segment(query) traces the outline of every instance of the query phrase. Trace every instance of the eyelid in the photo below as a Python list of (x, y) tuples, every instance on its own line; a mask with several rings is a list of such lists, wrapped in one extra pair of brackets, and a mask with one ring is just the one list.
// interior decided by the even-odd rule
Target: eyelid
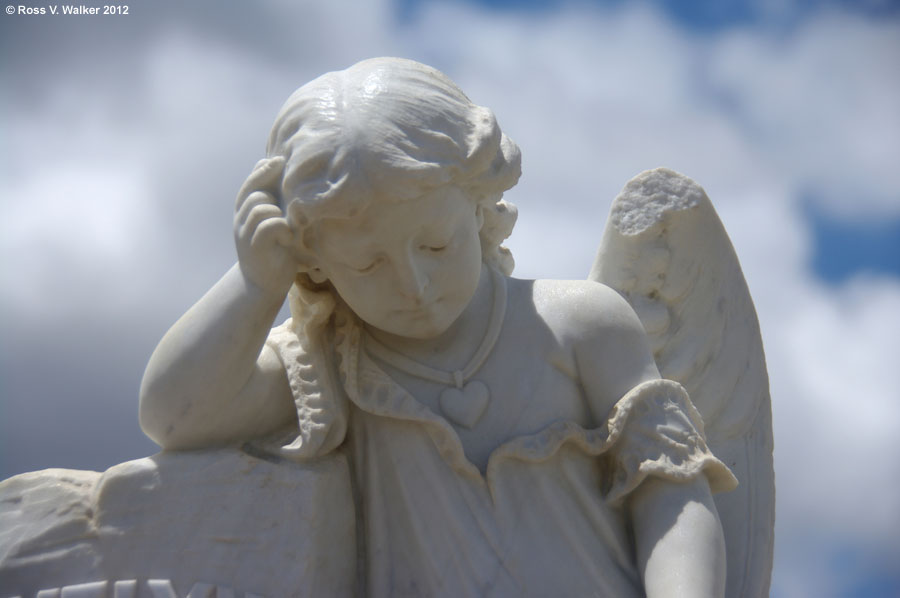
[(448, 236), (440, 236), (432, 237), (429, 242), (423, 243), (419, 246), (420, 250), (425, 250), (433, 252), (439, 252), (449, 248), (454, 242), (457, 236), (455, 230), (454, 233)]
[(382, 259), (381, 258), (377, 258), (368, 265), (362, 268), (352, 267), (352, 269), (358, 273), (363, 274), (369, 273), (377, 267), (381, 263)]

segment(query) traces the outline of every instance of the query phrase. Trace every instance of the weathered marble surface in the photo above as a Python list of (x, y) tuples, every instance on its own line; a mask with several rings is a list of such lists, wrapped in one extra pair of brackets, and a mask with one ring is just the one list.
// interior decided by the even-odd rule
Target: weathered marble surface
[(133, 598), (210, 597), (351, 596), (355, 593), (356, 545), (352, 498), (345, 458), (338, 452), (307, 465), (257, 457), (235, 448), (170, 454), (165, 453), (117, 465), (104, 472), (53, 469), (19, 475), (0, 483), (0, 597)]
[[(238, 192), (233, 226), (239, 261), (166, 334), (150, 359), (141, 388), (141, 428), (169, 452), (114, 467), (103, 475), (53, 470), (13, 478), (0, 486), (4, 532), (0, 533), (0, 596), (46, 596), (397, 596), (600, 596), (620, 598), (763, 598), (771, 569), (774, 491), (768, 382), (756, 315), (734, 251), (703, 189), (684, 175), (660, 168), (633, 178), (615, 201), (589, 281), (522, 280), (512, 277), (513, 260), (502, 244), (512, 231), (516, 210), (502, 198), (520, 176), (519, 148), (502, 132), (491, 110), (474, 104), (446, 76), (422, 64), (399, 59), (374, 59), (317, 79), (293, 93), (275, 120), (267, 152)], [(257, 449), (190, 452), (222, 445), (241, 446), (282, 430), (287, 433)], [(272, 327), (287, 295), (293, 318)]]
[(775, 495), (771, 409), (765, 358), (755, 309), (733, 246), (705, 191), (689, 177), (661, 168), (644, 172), (630, 180), (614, 202), (590, 278), (606, 284), (621, 293), (634, 308), (647, 332), (661, 376), (682, 383), (703, 418), (707, 440), (713, 453), (725, 462), (740, 482), (738, 489), (715, 495), (716, 507), (725, 532), (728, 576), (725, 596), (768, 596), (774, 544)]

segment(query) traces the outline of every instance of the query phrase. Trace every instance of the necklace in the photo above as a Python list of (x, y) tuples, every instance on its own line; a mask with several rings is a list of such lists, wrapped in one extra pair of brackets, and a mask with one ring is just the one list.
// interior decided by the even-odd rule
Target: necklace
[(369, 354), (405, 373), (425, 380), (442, 384), (449, 387), (441, 392), (439, 402), (442, 413), (453, 422), (469, 429), (478, 422), (486, 409), (490, 398), (490, 391), (484, 382), (477, 380), (470, 380), (479, 370), (489, 356), (499, 337), (504, 318), (506, 306), (506, 282), (504, 276), (490, 268), (492, 283), (492, 306), (486, 332), (479, 346), (471, 358), (462, 369), (448, 372), (422, 364), (387, 347), (368, 333), (366, 339), (366, 348)]

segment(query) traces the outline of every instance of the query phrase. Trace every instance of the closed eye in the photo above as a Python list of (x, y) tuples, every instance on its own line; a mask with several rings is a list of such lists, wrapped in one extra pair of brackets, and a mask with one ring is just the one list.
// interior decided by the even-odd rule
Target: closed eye
[(429, 251), (434, 253), (438, 253), (447, 249), (449, 244), (443, 244), (445, 245), (435, 246), (423, 245), (419, 248), (424, 251)]
[(372, 271), (381, 263), (381, 259), (376, 259), (368, 265), (364, 267), (358, 268), (352, 268), (358, 273), (363, 274), (368, 273)]

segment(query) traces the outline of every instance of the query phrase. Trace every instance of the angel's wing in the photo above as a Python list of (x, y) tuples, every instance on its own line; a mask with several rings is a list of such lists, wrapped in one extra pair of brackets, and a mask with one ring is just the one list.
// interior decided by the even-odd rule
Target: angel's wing
[(768, 597), (773, 549), (774, 499), (773, 443), (768, 379), (757, 317), (738, 261), (729, 239), (704, 190), (691, 179), (665, 168), (645, 172), (630, 180), (614, 202), (590, 278), (613, 287), (627, 299), (638, 314), (650, 338), (661, 376), (682, 383), (703, 417), (708, 443), (713, 453), (729, 466), (740, 482), (738, 489), (714, 497), (727, 541), (727, 597)]

